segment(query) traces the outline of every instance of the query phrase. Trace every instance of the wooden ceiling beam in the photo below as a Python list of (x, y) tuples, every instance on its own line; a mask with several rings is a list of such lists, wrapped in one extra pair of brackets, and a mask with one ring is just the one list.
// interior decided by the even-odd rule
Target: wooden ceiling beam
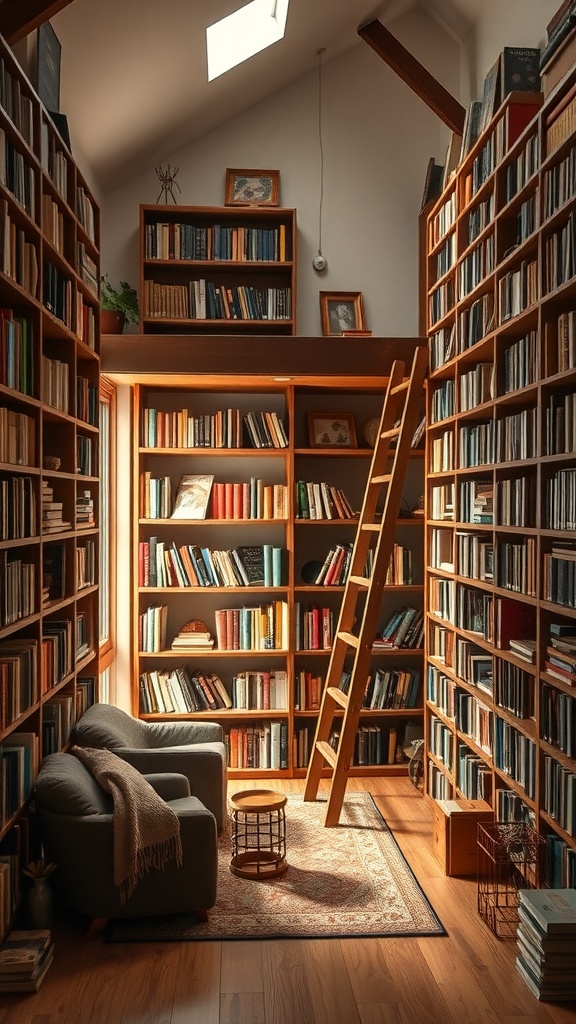
[(48, 20), (70, 4), (73, 0), (16, 0), (0, 0), (0, 32), (11, 46), (35, 30), (39, 25)]
[(377, 19), (358, 27), (358, 34), (435, 113), (455, 134), (462, 135), (466, 113), (465, 109), (397, 39)]

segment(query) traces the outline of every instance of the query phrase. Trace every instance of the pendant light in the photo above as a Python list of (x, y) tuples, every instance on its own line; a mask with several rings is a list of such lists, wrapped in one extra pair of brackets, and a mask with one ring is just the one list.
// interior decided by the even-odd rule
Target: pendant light
[(324, 161), (322, 131), (322, 57), (325, 52), (325, 48), (320, 48), (316, 53), (318, 60), (318, 131), (320, 162), (320, 187), (319, 204), (318, 227), (318, 250), (316, 254), (313, 258), (312, 265), (317, 272), (321, 272), (325, 270), (327, 266), (327, 261), (322, 252), (322, 216), (324, 181)]

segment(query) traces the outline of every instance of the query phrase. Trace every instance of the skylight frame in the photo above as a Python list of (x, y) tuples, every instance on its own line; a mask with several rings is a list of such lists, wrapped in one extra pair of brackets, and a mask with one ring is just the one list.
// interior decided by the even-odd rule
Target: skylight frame
[(215, 79), (284, 37), (289, 4), (289, 0), (250, 0), (250, 2), (206, 29), (206, 39), (208, 82)]

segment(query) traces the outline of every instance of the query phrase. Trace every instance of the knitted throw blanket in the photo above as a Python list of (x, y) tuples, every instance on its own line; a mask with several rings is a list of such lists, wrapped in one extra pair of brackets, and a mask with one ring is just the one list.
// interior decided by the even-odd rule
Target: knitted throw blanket
[(156, 792), (147, 780), (130, 764), (111, 751), (73, 746), (70, 751), (83, 763), (99, 784), (112, 797), (114, 808), (113, 832), (114, 840), (114, 882), (118, 886), (121, 903), (125, 903), (131, 896), (139, 880), (152, 869), (162, 870), (168, 861), (174, 858), (179, 866), (182, 862), (182, 851), (179, 819), (173, 810)]

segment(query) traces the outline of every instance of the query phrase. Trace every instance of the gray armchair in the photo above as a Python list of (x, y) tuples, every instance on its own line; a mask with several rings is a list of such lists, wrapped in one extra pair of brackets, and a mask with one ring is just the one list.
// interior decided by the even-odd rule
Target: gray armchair
[(121, 903), (113, 872), (113, 802), (78, 758), (71, 754), (57, 753), (44, 758), (35, 785), (34, 800), (45, 856), (58, 866), (52, 878), (56, 893), (68, 907), (102, 924), (110, 918), (143, 916), (195, 911), (201, 919), (215, 903), (217, 884), (217, 837), (215, 817), (197, 798), (190, 795), (188, 780), (179, 774), (147, 775), (147, 780), (176, 813), (179, 818), (183, 857), (180, 868), (175, 860), (169, 861), (163, 870), (154, 870), (142, 877), (126, 903)]
[(137, 768), (142, 774), (174, 772), (185, 775), (189, 779), (190, 791), (215, 815), (218, 831), (222, 829), (226, 813), (226, 753), (221, 725), (211, 722), (145, 722), (132, 717), (119, 708), (105, 704), (96, 704), (87, 709), (75, 726), (72, 740), (79, 746), (110, 750)]

